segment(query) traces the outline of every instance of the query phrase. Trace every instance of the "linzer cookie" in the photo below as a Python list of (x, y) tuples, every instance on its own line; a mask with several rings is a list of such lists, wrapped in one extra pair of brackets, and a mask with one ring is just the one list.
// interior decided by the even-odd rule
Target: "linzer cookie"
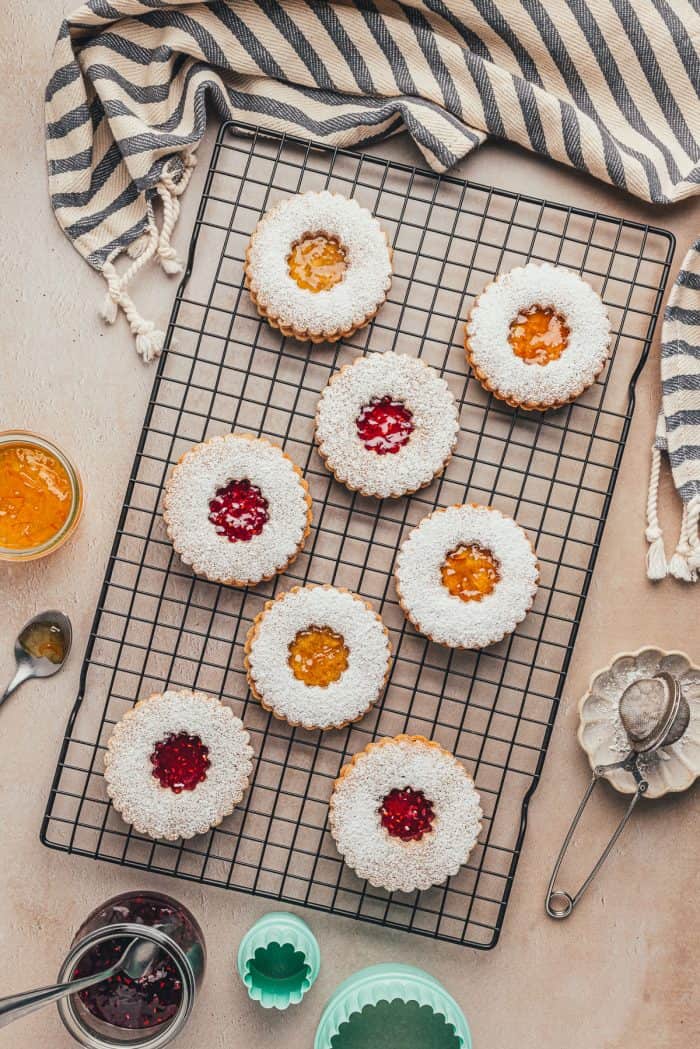
[(479, 796), (463, 765), (450, 753), (434, 742), (419, 736), (401, 735), (371, 743), (344, 767), (335, 783), (330, 803), (330, 828), (339, 852), (359, 877), (387, 890), (408, 892), (441, 884), (465, 863), (479, 836), (482, 816)]
[(252, 768), (253, 753), (246, 730), (230, 708), (202, 692), (169, 690), (139, 702), (117, 723), (108, 742), (104, 760), (107, 791), (117, 812), (140, 833), (159, 839), (185, 839), (204, 832), (230, 814), (245, 792)]
[(300, 194), (284, 200), (263, 216), (253, 232), (246, 252), (245, 281), (258, 312), (285, 335), (314, 342), (333, 341), (348, 337), (371, 320), (386, 298), (391, 282), (391, 252), (386, 235), (375, 218), (354, 200), (326, 191)]
[(512, 406), (532, 410), (543, 410), (559, 407), (575, 399), (596, 380), (609, 358), (611, 337), (608, 313), (600, 298), (588, 283), (566, 268), (547, 264), (530, 263), (498, 276), (475, 300), (466, 323), (465, 344), (467, 358), (476, 376), (485, 388)]
[(165, 486), (164, 516), (169, 537), (184, 563), (191, 565), (194, 572), (211, 580), (236, 586), (252, 586), (285, 570), (297, 555), (310, 531), (311, 503), (308, 486), (299, 469), (281, 449), (264, 438), (254, 438), (245, 434), (228, 434), (197, 445), (184, 454), (173, 470)]
[(524, 531), (515, 521), (491, 507), (466, 504), (437, 510), (422, 520), (401, 545), (396, 561), (395, 578), (400, 604), (405, 614), (417, 629), (435, 642), (456, 648), (481, 648), (499, 641), (522, 621), (532, 605), (539, 577), (536, 555)]
[(388, 634), (380, 618), (363, 598), (340, 588), (310, 585), (296, 588), (268, 602), (255, 620), (246, 641), (245, 660), (250, 688), (261, 704), (279, 718), (308, 729), (340, 728), (361, 718), (381, 695), (389, 673), (391, 650)]
[(455, 400), (446, 383), (435, 370), (417, 358), (388, 352), (360, 358), (343, 368), (330, 380), (319, 400), (316, 418), (316, 439), (320, 456), (339, 482), (366, 495), (381, 498), (402, 496), (427, 485), (443, 471), (452, 454), (458, 435), (458, 414)]

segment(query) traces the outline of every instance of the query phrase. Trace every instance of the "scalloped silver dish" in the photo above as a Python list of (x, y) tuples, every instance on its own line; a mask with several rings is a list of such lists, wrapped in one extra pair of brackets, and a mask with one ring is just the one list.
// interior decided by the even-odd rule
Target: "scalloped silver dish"
[[(684, 735), (675, 743), (639, 760), (639, 766), (649, 785), (644, 798), (658, 798), (668, 793), (686, 790), (700, 774), (700, 668), (694, 665), (686, 654), (678, 651), (667, 652), (653, 647), (645, 647), (633, 653), (621, 653), (606, 667), (593, 676), (589, 689), (579, 703), (580, 721), (578, 739), (592, 767), (618, 761), (629, 752), (630, 746), (619, 715), (619, 703), (622, 693), (633, 681), (665, 671), (677, 677), (690, 710), (690, 722)], [(613, 770), (605, 777), (619, 792), (630, 794), (635, 792), (635, 781), (631, 774), (623, 770)]]

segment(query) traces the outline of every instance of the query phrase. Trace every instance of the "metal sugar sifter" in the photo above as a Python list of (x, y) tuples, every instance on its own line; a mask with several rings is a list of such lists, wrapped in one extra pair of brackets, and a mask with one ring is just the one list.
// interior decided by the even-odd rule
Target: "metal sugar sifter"
[[(626, 757), (619, 761), (594, 766), (591, 780), (567, 833), (554, 866), (547, 892), (545, 908), (548, 915), (558, 920), (569, 916), (604, 863), (629, 819), (639, 799), (648, 790), (648, 783), (640, 767), (640, 758), (651, 756), (662, 747), (667, 747), (678, 741), (687, 730), (690, 720), (690, 707), (683, 694), (681, 684), (677, 677), (665, 671), (660, 671), (649, 677), (642, 677), (630, 683), (624, 690), (619, 700), (618, 713), (630, 747)], [(575, 895), (554, 886), (557, 876), (573, 836), (597, 783), (610, 772), (618, 768), (633, 774), (636, 788), (624, 814), (594, 866)]]

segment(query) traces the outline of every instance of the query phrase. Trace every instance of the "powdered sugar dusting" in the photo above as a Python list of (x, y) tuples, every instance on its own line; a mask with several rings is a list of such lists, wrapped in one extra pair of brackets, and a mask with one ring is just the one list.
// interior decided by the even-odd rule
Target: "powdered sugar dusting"
[[(537, 588), (538, 569), (535, 555), (525, 533), (516, 522), (493, 508), (467, 504), (436, 511), (424, 519), (409, 535), (399, 550), (395, 570), (396, 584), (404, 610), (417, 629), (438, 643), (461, 648), (480, 648), (496, 642), (515, 629), (530, 608)], [(449, 592), (442, 582), (440, 570), (447, 555), (461, 546), (473, 543), (491, 551), (500, 565), (500, 579), (491, 592), (478, 601), (463, 601)]]
[[(386, 238), (377, 220), (354, 200), (325, 191), (300, 194), (284, 200), (263, 217), (253, 233), (247, 259), (247, 275), (251, 291), (268, 314), (282, 324), (315, 335), (330, 334), (362, 325), (384, 300), (391, 283), (391, 257)], [(346, 270), (343, 279), (329, 290), (315, 293), (301, 288), (289, 274), (287, 260), (293, 244), (308, 233), (325, 233), (338, 238), (345, 251)]]
[[(252, 629), (247, 664), (251, 684), (266, 706), (271, 708), (277, 716), (309, 729), (338, 727), (363, 715), (381, 694), (388, 670), (391, 651), (388, 636), (380, 619), (359, 596), (331, 587), (306, 586), (281, 595), (267, 608), (263, 616)], [(343, 637), (349, 651), (348, 666), (339, 679), (325, 687), (307, 685), (295, 677), (288, 663), (289, 647), (298, 632), (312, 626), (329, 628)]]
[[(459, 761), (446, 751), (418, 737), (400, 736), (371, 744), (344, 769), (336, 783), (331, 801), (330, 818), (331, 830), (339, 851), (358, 876), (388, 890), (409, 892), (442, 883), (465, 863), (480, 834), (482, 813), (479, 796), (472, 781)], [(383, 800), (393, 788), (407, 788), (422, 792), (432, 803), (435, 817), (431, 830), (418, 841), (405, 841), (390, 835), (381, 825), (379, 810)]]
[[(173, 545), (185, 563), (191, 565), (194, 572), (213, 580), (251, 585), (284, 569), (303, 543), (310, 519), (310, 504), (305, 483), (290, 458), (279, 448), (263, 438), (250, 438), (244, 435), (230, 434), (213, 438), (192, 448), (174, 469), (166, 485), (164, 516)], [(210, 502), (217, 490), (232, 481), (246, 479), (259, 488), (268, 505), (269, 518), (258, 535), (247, 541), (232, 542), (218, 533), (208, 518)]]
[[(105, 754), (105, 777), (108, 792), (117, 811), (142, 834), (172, 840), (191, 837), (204, 832), (221, 821), (241, 799), (246, 789), (252, 768), (253, 751), (249, 744), (249, 735), (231, 709), (214, 698), (199, 692), (169, 690), (139, 703), (115, 726)], [(205, 779), (192, 790), (177, 794), (160, 784), (152, 774), (153, 766), (150, 759), (156, 744), (169, 735), (181, 733), (198, 736), (208, 749), (210, 763)]]
[[(500, 395), (515, 402), (545, 407), (570, 400), (592, 383), (609, 356), (610, 342), (610, 321), (602, 301), (588, 283), (567, 268), (545, 264), (530, 263), (500, 276), (483, 291), (474, 304), (467, 324), (468, 352), (474, 366), (480, 370)], [(564, 317), (570, 330), (568, 344), (559, 358), (544, 365), (529, 364), (515, 354), (508, 340), (510, 325), (520, 311), (536, 304), (555, 310)]]
[[(426, 485), (443, 469), (453, 450), (457, 437), (459, 421), (455, 400), (446, 383), (432, 368), (419, 359), (388, 352), (360, 358), (333, 377), (322, 393), (317, 409), (316, 436), (320, 453), (338, 480), (363, 493), (381, 498), (406, 494)], [(357, 433), (356, 420), (362, 409), (373, 401), (388, 395), (405, 405), (412, 412), (414, 429), (405, 445), (395, 454), (381, 456), (364, 446)]]

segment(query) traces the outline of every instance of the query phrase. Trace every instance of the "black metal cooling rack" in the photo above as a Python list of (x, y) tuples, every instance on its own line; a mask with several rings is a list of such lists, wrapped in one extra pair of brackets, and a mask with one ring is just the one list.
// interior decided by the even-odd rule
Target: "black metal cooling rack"
[[(220, 131), (207, 175), (184, 278), (179, 288), (92, 628), (75, 706), (68, 725), (41, 832), (44, 843), (61, 850), (332, 912), (481, 948), (492, 947), (498, 940), (525, 830), (528, 801), (538, 781), (606, 519), (633, 408), (635, 380), (646, 359), (673, 253), (673, 237), (666, 231), (447, 177), (377, 158), (227, 123)], [(457, 754), (475, 779), (485, 813), (482, 835), (465, 868), (445, 885), (410, 896), (373, 889), (342, 864), (326, 824), (331, 785), (347, 758), (378, 736), (401, 732), (430, 735)], [(196, 579), (173, 552), (160, 517), (162, 485), (173, 463), (191, 444), (229, 430), (242, 430), (276, 439), (304, 470), (314, 501), (314, 528), (303, 552), (285, 575), (258, 588), (240, 591)], [(261, 214), (285, 194), (326, 187), (356, 198), (377, 215), (393, 240), (395, 276), (389, 299), (371, 326), (341, 345), (315, 347), (286, 339), (259, 318), (242, 284), (242, 261), (247, 240)], [(102, 777), (103, 750), (113, 725), (137, 699), (168, 685), (198, 688), (223, 698), (246, 721), (257, 757), (254, 779), (241, 807), (212, 832), (183, 843), (152, 842), (132, 832), (108, 804)], [(251, 621), (274, 592), (306, 581), (337, 583), (359, 592), (378, 607), (391, 634), (396, 658), (385, 698), (364, 720), (340, 732), (310, 733), (271, 719), (248, 694), (243, 666), (243, 643)], [(613, 356), (602, 376), (574, 405), (544, 415), (514, 411), (486, 394), (465, 367), (462, 327), (470, 301), (493, 275), (533, 258), (573, 267), (600, 292), (610, 311), (614, 333)], [(360, 353), (390, 350), (419, 355), (442, 372), (461, 406), (461, 430), (457, 451), (443, 477), (413, 497), (380, 503), (351, 493), (330, 478), (312, 445), (313, 417), (318, 394), (334, 371)], [(543, 576), (533, 610), (511, 637), (482, 652), (450, 651), (427, 641), (407, 625), (397, 603), (390, 573), (396, 549), (406, 531), (436, 507), (465, 501), (490, 503), (517, 518), (535, 541)]]

